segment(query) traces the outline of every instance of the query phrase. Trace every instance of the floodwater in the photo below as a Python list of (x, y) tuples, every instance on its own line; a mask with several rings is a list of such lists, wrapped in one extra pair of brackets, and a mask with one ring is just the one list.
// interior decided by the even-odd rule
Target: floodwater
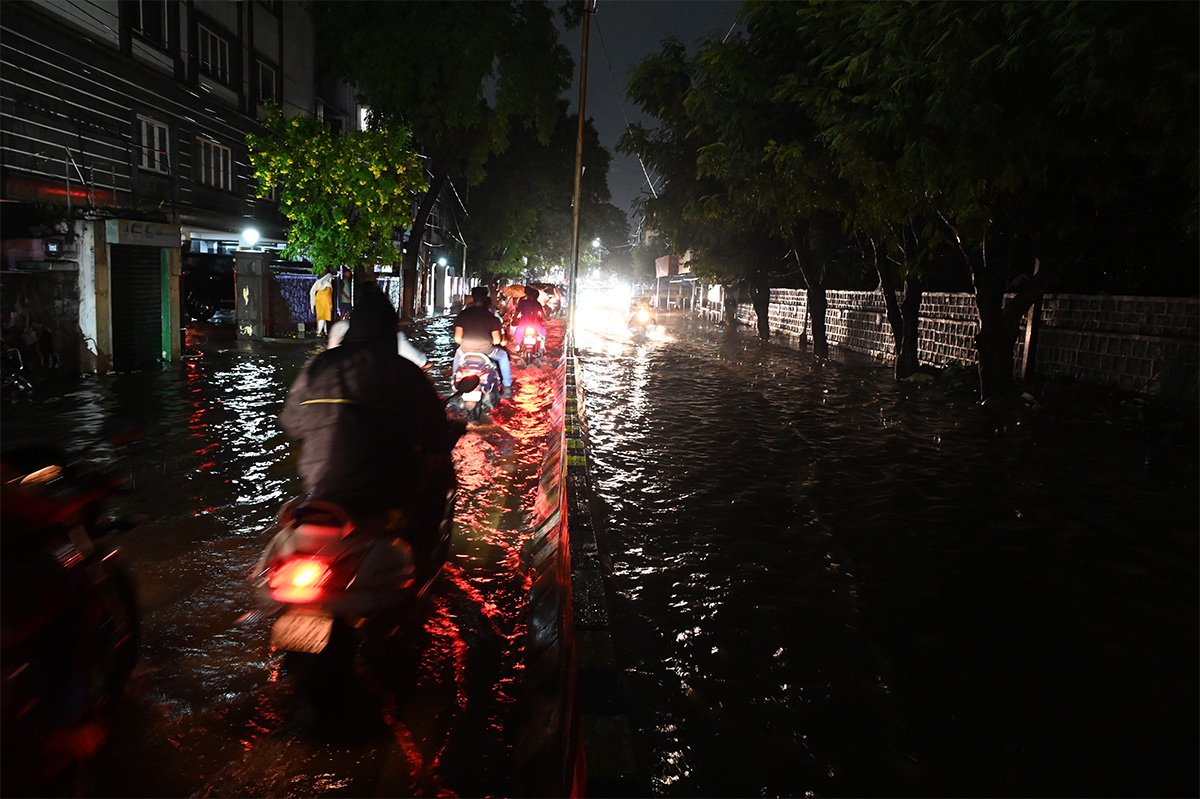
[(610, 572), (612, 634), (624, 672), (648, 794), (659, 796), (1197, 796), (1200, 768), (1198, 693), (1198, 485), (1195, 411), (1151, 417), (1134, 403), (1113, 414), (1083, 395), (981, 408), (969, 392), (941, 382), (900, 384), (884, 368), (819, 360), (799, 350), (675, 315), (659, 339), (635, 346), (617, 319), (582, 318), (577, 347), (592, 480), (605, 509), (596, 537)]
[[(118, 537), (124, 562), (134, 575), (144, 612), (141, 659), (118, 710), (106, 749), (82, 772), (54, 790), (62, 795), (115, 797), (496, 795), (504, 793), (509, 772), (514, 702), (524, 667), (525, 613), (531, 575), (521, 549), (529, 537), (557, 372), (549, 366), (514, 367), (516, 395), (461, 439), (454, 454), (461, 484), (450, 562), (426, 607), (425, 619), (363, 674), (333, 714), (321, 714), (296, 694), (269, 645), (267, 621), (241, 620), (258, 605), (246, 577), (268, 539), (267, 530), (282, 502), (300, 493), (289, 442), (276, 421), (287, 390), (304, 362), (322, 346), (314, 341), (237, 343), (222, 326), (189, 327), (184, 361), (161, 371), (86, 378), (49, 401), (4, 408), (4, 443), (32, 435), (76, 448), (95, 435), (107, 418), (136, 417), (146, 425), (147, 438), (129, 446), (117, 462), (134, 478), (135, 491), (115, 498), (114, 511), (144, 517), (144, 524)], [(430, 355), (436, 389), (446, 395), (453, 347), (448, 317), (410, 328), (410, 339)], [(562, 349), (561, 324), (550, 327), (548, 365)]]

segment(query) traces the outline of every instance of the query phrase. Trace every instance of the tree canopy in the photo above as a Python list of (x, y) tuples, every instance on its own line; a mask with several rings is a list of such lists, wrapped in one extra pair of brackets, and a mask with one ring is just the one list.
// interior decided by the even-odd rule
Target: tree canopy
[[(665, 181), (659, 197), (645, 203), (676, 247), (693, 246), (718, 229), (728, 241), (736, 231), (762, 238), (791, 229), (797, 243), (793, 250), (812, 288), (815, 264), (805, 264), (801, 253), (870, 241), (909, 277), (933, 274), (929, 266), (955, 260), (974, 288), (979, 314), (978, 344), (982, 392), (985, 396), (1011, 385), (1013, 343), (1022, 315), (1053, 280), (1110, 291), (1121, 287), (1196, 292), (1198, 158), (1197, 3), (952, 3), (910, 2), (815, 3), (747, 2), (741, 15), (746, 30), (727, 43), (709, 42), (691, 59), (672, 41), (641, 64), (629, 81), (630, 93), (659, 124), (656, 130), (635, 130), (621, 145), (642, 155)], [(837, 259), (824, 258), (820, 272)]]
[[(515, 277), (525, 272), (544, 273), (555, 267), (565, 268), (570, 260), (573, 235), (573, 188), (578, 115), (569, 115), (566, 101), (560, 101), (558, 121), (547, 142), (543, 143), (530, 131), (514, 121), (505, 152), (492, 156), (485, 166), (486, 178), (469, 190), (469, 221), (465, 227), (469, 248), (475, 253), (476, 263), (495, 275)], [(611, 155), (601, 146), (594, 126), (589, 119), (585, 124), (581, 202), (581, 241), (600, 240), (623, 244), (628, 236), (628, 224), (623, 213), (611, 204), (607, 178)]]
[(262, 197), (278, 188), (281, 211), (290, 222), (285, 256), (310, 260), (317, 273), (359, 260), (393, 260), (395, 252), (393, 241), (397, 230), (411, 225), (414, 197), (428, 188), (407, 130), (399, 125), (386, 130), (344, 132), (333, 130), (315, 118), (300, 116), (288, 120), (277, 109), (264, 120), (265, 134), (248, 136), (249, 155)]
[[(409, 241), (421, 242), (430, 211), (451, 177), (474, 183), (481, 182), (488, 157), (506, 149), (513, 119), (545, 141), (553, 130), (557, 113), (556, 99), (570, 83), (572, 59), (559, 41), (551, 9), (543, 2), (502, 1), (442, 3), (341, 1), (320, 0), (311, 7), (318, 34), (318, 52), (325, 65), (357, 86), (381, 128), (400, 123), (409, 128), (429, 171), (429, 189), (414, 214)], [(419, 246), (409, 246), (404, 258), (405, 290), (402, 313), (410, 314)]]

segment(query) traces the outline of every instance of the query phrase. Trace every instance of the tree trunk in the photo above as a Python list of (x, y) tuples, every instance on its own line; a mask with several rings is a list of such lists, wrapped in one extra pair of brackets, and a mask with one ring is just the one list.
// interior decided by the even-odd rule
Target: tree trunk
[(896, 375), (898, 379), (906, 378), (916, 373), (920, 365), (919, 350), (919, 311), (923, 296), (923, 284), (919, 279), (911, 278), (905, 282), (904, 300), (901, 306), (902, 326), (901, 341), (897, 352)]
[(978, 317), (978, 329), (974, 339), (978, 361), (980, 400), (984, 401), (1012, 391), (1014, 386), (1013, 369), (1013, 350), (1015, 339), (1004, 336), (1004, 276), (1002, 271), (987, 262), (985, 250), (974, 254), (963, 253), (967, 258), (972, 277)]
[(979, 318), (979, 330), (975, 338), (976, 348), (979, 361), (980, 397), (983, 401), (1016, 390), (1014, 350), (1022, 319), (1039, 299), (1054, 276), (1055, 270), (1048, 268), (1047, 261), (1041, 259), (1041, 265), (1032, 278), (1022, 282), (1012, 298), (1005, 304), (1004, 272), (990, 266), (982, 259), (972, 259), (971, 269)]
[(806, 284), (806, 300), (812, 327), (813, 354), (818, 357), (827, 358), (829, 352), (826, 323), (827, 300), (824, 284), (824, 268), (814, 268), (813, 257), (806, 257), (805, 250), (793, 231), (793, 253)]
[(906, 350), (904, 315), (897, 298), (896, 282), (893, 276), (891, 265), (886, 258), (886, 247), (883, 242), (878, 243), (872, 239), (871, 243), (876, 270), (880, 279), (880, 289), (883, 295), (886, 312), (895, 352), (894, 359), (894, 377), (900, 381), (913, 373), (907, 369), (908, 360), (904, 357)]
[(430, 187), (420, 203), (409, 237), (409, 241), (403, 259), (403, 290), (400, 314), (403, 319), (411, 319), (414, 315), (415, 301), (418, 278), (419, 257), (428, 220), (447, 181), (448, 173), (442, 166), (434, 172)]

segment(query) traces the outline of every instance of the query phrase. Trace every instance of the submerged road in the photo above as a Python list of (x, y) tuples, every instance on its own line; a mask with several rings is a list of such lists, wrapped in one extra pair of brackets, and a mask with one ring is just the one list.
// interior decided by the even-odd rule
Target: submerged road
[[(116, 497), (114, 511), (146, 519), (118, 538), (122, 557), (135, 578), (143, 611), (141, 659), (115, 717), (107, 744), (88, 766), (54, 789), (59, 795), (121, 797), (490, 795), (525, 792), (542, 777), (553, 784), (563, 764), (517, 762), (538, 744), (522, 726), (530, 713), (527, 674), (531, 585), (537, 575), (528, 553), (547, 439), (555, 424), (553, 401), (561, 383), (562, 326), (551, 325), (548, 356), (541, 365), (515, 366), (516, 395), (461, 439), (454, 454), (461, 485), (450, 562), (419, 623), (372, 664), (332, 717), (319, 717), (296, 694), (269, 647), (267, 623), (241, 620), (258, 605), (246, 577), (267, 539), (266, 531), (281, 504), (301, 491), (292, 460), (293, 447), (276, 421), (288, 388), (304, 362), (322, 346), (314, 340), (240, 343), (219, 326), (189, 328), (185, 359), (158, 372), (87, 377), (44, 402), (4, 409), (4, 442), (33, 437), (81, 448), (111, 416), (134, 416), (146, 423), (148, 436), (117, 456), (136, 484), (134, 492)], [(453, 345), (448, 317), (412, 327), (409, 337), (429, 354), (438, 393), (447, 394)], [(529, 776), (540, 765), (547, 774)]]

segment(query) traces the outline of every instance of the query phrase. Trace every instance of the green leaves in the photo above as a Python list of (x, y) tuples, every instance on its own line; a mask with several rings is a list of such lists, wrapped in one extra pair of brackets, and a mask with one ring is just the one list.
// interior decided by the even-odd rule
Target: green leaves
[(314, 118), (298, 116), (288, 120), (276, 110), (264, 122), (266, 134), (247, 136), (251, 164), (262, 196), (278, 187), (281, 211), (290, 222), (285, 256), (311, 260), (315, 273), (322, 274), (327, 268), (364, 261), (394, 260), (396, 231), (411, 225), (414, 196), (428, 189), (416, 154), (412, 149), (409, 132), (401, 127), (346, 133), (333, 130)]

